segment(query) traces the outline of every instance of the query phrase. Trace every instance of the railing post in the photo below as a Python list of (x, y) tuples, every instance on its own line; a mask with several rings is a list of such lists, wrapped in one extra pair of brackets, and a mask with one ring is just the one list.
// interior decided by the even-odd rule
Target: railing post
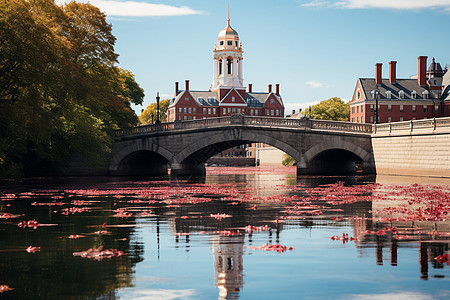
[(434, 117), (432, 122), (433, 126), (433, 130), (436, 130), (436, 118)]
[(413, 128), (413, 120), (410, 120), (410, 131), (412, 134)]

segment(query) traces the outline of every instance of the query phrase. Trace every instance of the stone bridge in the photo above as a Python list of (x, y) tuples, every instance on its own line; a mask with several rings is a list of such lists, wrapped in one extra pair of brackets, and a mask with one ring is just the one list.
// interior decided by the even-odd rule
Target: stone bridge
[(113, 146), (113, 155), (109, 167), (109, 173), (113, 175), (129, 175), (133, 174), (158, 175), (167, 174), (169, 167), (172, 175), (199, 175), (205, 173), (205, 163), (208, 159), (226, 149), (243, 144), (252, 143), (263, 143), (276, 147), (294, 158), (297, 162), (297, 173), (302, 175), (311, 174), (352, 173), (358, 171), (364, 173), (375, 173), (375, 168), (371, 140), (372, 125), (368, 124), (302, 119), (290, 119), (233, 115), (233, 116), (141, 126), (135, 127), (132, 131), (119, 133)]

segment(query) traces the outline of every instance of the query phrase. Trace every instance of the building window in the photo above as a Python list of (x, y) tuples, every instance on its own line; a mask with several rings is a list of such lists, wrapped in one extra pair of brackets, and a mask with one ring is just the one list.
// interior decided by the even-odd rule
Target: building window
[(228, 113), (231, 113), (231, 108), (228, 108)]
[(271, 99), (270, 102), (270, 104), (274, 104), (274, 99)]
[(213, 108), (213, 114), (216, 114), (216, 108)]
[(279, 111), (280, 112), (279, 110), (274, 111), (276, 112), (276, 116), (279, 116), (280, 115)]
[(392, 122), (392, 118), (390, 117), (388, 117), (388, 123), (391, 123)]
[(400, 90), (399, 93), (399, 97), (400, 99), (404, 99), (405, 92), (402, 90)]
[(364, 111), (364, 105), (362, 105), (361, 108), (361, 113), (365, 112)]
[(232, 41), (227, 41), (227, 45), (230, 46), (232, 46)]
[(356, 107), (356, 112), (359, 113), (359, 106)]
[(269, 116), (270, 114), (269, 110), (266, 110), (266, 115)]
[(425, 104), (423, 107), (423, 110), (425, 113), (428, 112), (428, 108)]
[(435, 105), (435, 113), (438, 113), (439, 111), (439, 105)]
[(417, 95), (417, 93), (414, 89), (411, 94), (411, 98), (414, 99), (416, 99)]
[(414, 112), (415, 114), (416, 110), (416, 105), (412, 105), (412, 112)]
[(365, 117), (361, 116), (361, 123), (364, 123), (364, 118)]
[(255, 116), (259, 115), (258, 114), (258, 110), (256, 108), (255, 110)]
[(271, 112), (271, 116), (274, 116), (274, 110), (272, 108)]
[(400, 112), (403, 112), (404, 110), (404, 109), (403, 105), (400, 105)]
[(359, 117), (357, 117), (357, 123), (359, 123)]
[(391, 91), (386, 91), (386, 97), (387, 99), (391, 99), (392, 94)]
[(182, 120), (182, 118), (183, 117), (179, 116), (179, 120)]
[(188, 108), (184, 107), (184, 113), (187, 113), (187, 109)]
[(352, 114), (356, 113), (355, 112), (355, 107), (352, 107)]
[(232, 61), (231, 59), (227, 59), (227, 70), (228, 74), (232, 74)]
[(358, 89), (357, 96), (358, 101), (361, 97), (361, 93)]
[(211, 108), (208, 108), (208, 114), (211, 114)]
[(372, 115), (370, 118), (370, 122), (373, 123), (374, 119)]
[(193, 113), (196, 113), (196, 108), (194, 106), (193, 110)]
[(184, 116), (183, 119), (186, 120), (187, 120), (187, 116)]
[(224, 45), (224, 41), (220, 41), (220, 45)]
[(250, 109), (250, 115), (254, 116), (253, 115), (254, 113), (253, 109)]
[[(222, 60), (219, 60), (219, 75), (223, 74), (222, 73)], [(223, 42), (224, 41), (220, 42), (223, 43)]]
[(223, 108), (223, 114), (226, 114), (226, 108)]
[(392, 106), (390, 103), (388, 106), (388, 112), (392, 112)]
[(186, 96), (185, 101), (189, 101), (189, 98), (187, 97)]
[(182, 108), (180, 106), (179, 108), (179, 113), (183, 112), (182, 111)]
[(193, 120), (196, 120), (196, 116), (193, 116)]
[(189, 107), (189, 113), (192, 113), (192, 109), (193, 108)]
[(232, 102), (235, 102), (235, 98), (234, 95), (231, 99)]
[(206, 114), (206, 108), (203, 108), (203, 114)]
[(370, 112), (374, 112), (374, 106), (372, 103), (370, 106)]
[(400, 117), (400, 121), (404, 121), (404, 117)]

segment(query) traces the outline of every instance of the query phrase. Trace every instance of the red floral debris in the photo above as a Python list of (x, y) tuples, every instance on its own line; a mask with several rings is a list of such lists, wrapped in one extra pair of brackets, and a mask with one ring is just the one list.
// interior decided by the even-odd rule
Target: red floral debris
[(76, 252), (73, 253), (73, 256), (79, 256), (83, 258), (86, 258), (101, 261), (99, 260), (105, 259), (109, 259), (115, 257), (119, 257), (123, 255), (125, 253), (122, 251), (120, 251), (116, 249), (109, 249), (103, 250), (103, 246), (101, 246), (97, 248), (94, 247), (87, 250), (86, 251)]
[(233, 216), (223, 213), (221, 214), (219, 213), (215, 214), (210, 214), (210, 217), (213, 218), (218, 219), (216, 220), (221, 220), (223, 219), (232, 217)]
[(40, 251), (41, 248), (39, 247), (30, 246), (26, 248), (26, 251), (29, 253), (34, 253)]
[(81, 235), (76, 234), (74, 235), (69, 235), (68, 238), (71, 239), (76, 239), (85, 237), (87, 236)]
[(254, 250), (273, 251), (280, 253), (286, 252), (287, 250), (292, 251), (293, 249), (293, 247), (289, 247), (278, 244), (270, 244), (266, 243), (261, 246), (248, 246), (249, 249)]
[(26, 227), (35, 229), (39, 227), (41, 224), (35, 220), (30, 220), (28, 221), (22, 221), (18, 223), (18, 226), (22, 228), (26, 228)]
[(11, 288), (7, 285), (0, 285), (0, 293), (2, 293), (8, 291), (14, 290), (14, 288)]

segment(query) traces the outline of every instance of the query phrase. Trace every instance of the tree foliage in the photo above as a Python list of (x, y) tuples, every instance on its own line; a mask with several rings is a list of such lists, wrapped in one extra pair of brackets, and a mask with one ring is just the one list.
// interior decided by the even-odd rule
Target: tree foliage
[[(140, 123), (144, 125), (147, 124), (152, 124), (156, 122), (157, 118), (157, 103), (153, 103), (149, 105), (148, 105), (144, 111), (143, 111), (139, 117), (139, 119)], [(160, 103), (160, 108), (159, 117), (161, 122), (165, 122), (167, 119), (167, 113), (168, 107), (170, 103), (170, 99), (165, 99), (167, 100), (161, 100)]]
[(311, 106), (311, 115), (310, 113), (310, 109), (308, 108), (303, 111), (304, 116), (309, 116), (313, 119), (322, 120), (347, 121), (351, 120), (350, 119), (350, 107), (348, 103), (346, 103), (337, 97), (333, 97), (326, 100), (324, 100), (319, 103), (315, 105)]
[(73, 165), (86, 166), (93, 166), (102, 162), (107, 156), (115, 129), (126, 129), (135, 125), (138, 120), (129, 103), (141, 104), (144, 96), (143, 91), (136, 82), (132, 73), (117, 67), (117, 55), (114, 50), (115, 38), (112, 33), (111, 25), (106, 22), (106, 16), (97, 8), (89, 4), (72, 2), (62, 6), (56, 6), (53, 0), (1, 0), (0, 5), (0, 177), (16, 177), (32, 174), (58, 171)]
[(292, 166), (296, 165), (296, 161), (289, 155), (285, 153), (284, 153), (282, 157), (283, 158), (282, 163), (283, 166)]

